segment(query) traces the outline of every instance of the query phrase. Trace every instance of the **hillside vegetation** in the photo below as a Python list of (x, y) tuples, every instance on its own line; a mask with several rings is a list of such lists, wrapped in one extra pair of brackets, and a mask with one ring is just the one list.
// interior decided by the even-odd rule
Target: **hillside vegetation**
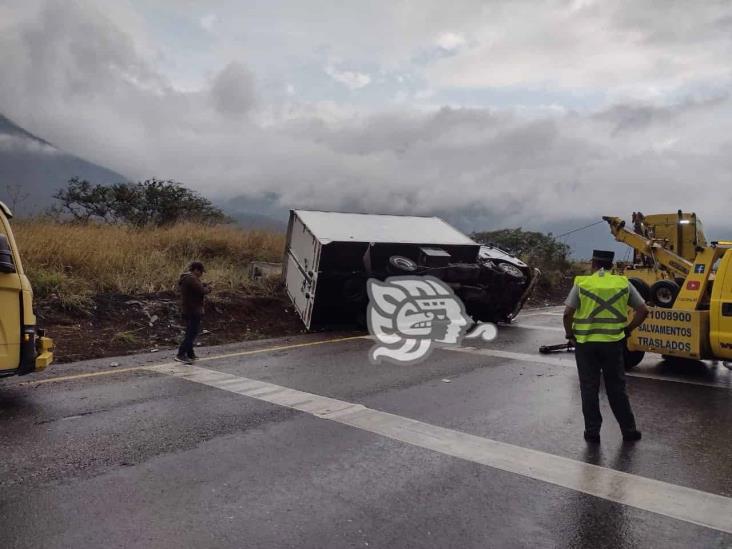
[(533, 298), (533, 303), (552, 302), (560, 302), (569, 291), (575, 275), (584, 274), (588, 267), (572, 260), (570, 256), (571, 250), (569, 246), (552, 235), (534, 231), (526, 231), (520, 228), (514, 228), (472, 233), (472, 238), (478, 242), (497, 246), (514, 254), (528, 264), (541, 270), (542, 276)]
[[(136, 228), (128, 225), (93, 223), (60, 223), (50, 218), (16, 221), (15, 232), (27, 273), (32, 282), (37, 299), (43, 303), (50, 300), (70, 311), (85, 312), (92, 304), (94, 296), (108, 294), (135, 296), (175, 292), (179, 275), (193, 259), (206, 263), (206, 278), (214, 288), (213, 299), (218, 294), (236, 292), (248, 295), (272, 295), (276, 281), (254, 283), (247, 277), (251, 261), (281, 262), (286, 237), (283, 233), (241, 229), (233, 224), (207, 225), (192, 223), (181, 223), (159, 227)], [(569, 249), (550, 236), (511, 229), (473, 234), (478, 241), (494, 243), (516, 253), (533, 266), (539, 267), (543, 272), (540, 290), (543, 295), (562, 290), (575, 273), (576, 267), (568, 258)]]
[(27, 273), (33, 285), (36, 296), (41, 301), (53, 298), (69, 309), (83, 309), (90, 304), (92, 296), (102, 294), (142, 295), (175, 290), (178, 277), (190, 261), (197, 259), (206, 263), (206, 279), (212, 283), (215, 291), (240, 291), (260, 295), (268, 289), (248, 280), (248, 266), (253, 261), (280, 261), (284, 247), (284, 234), (243, 230), (231, 225), (206, 225), (183, 223), (170, 226), (138, 229), (123, 225), (57, 223), (51, 220), (18, 220), (14, 230)]
[[(278, 276), (255, 282), (248, 278), (251, 261), (281, 262), (285, 241), (284, 233), (242, 229), (232, 224), (209, 225), (190, 222), (140, 228), (125, 224), (96, 222), (78, 223), (61, 222), (47, 217), (14, 221), (14, 231), (25, 267), (35, 292), (35, 308), (41, 323), (57, 342), (57, 360), (63, 362), (174, 347), (180, 340), (182, 329), (176, 284), (180, 274), (192, 260), (202, 260), (207, 267), (205, 279), (214, 289), (207, 301), (204, 328), (200, 341), (204, 345), (302, 333), (303, 326), (284, 293)], [(555, 302), (566, 294), (575, 267), (566, 259), (564, 246), (553, 247), (551, 241), (535, 241), (538, 235), (512, 230), (475, 235), (516, 251), (531, 264), (543, 270), (544, 276), (533, 303), (540, 304)]]
[(201, 344), (208, 345), (302, 333), (303, 327), (284, 294), (278, 276), (254, 282), (248, 278), (251, 261), (280, 262), (284, 246), (284, 234), (242, 229), (231, 224), (211, 225), (188, 223), (142, 228), (121, 224), (59, 222), (50, 218), (14, 220), (14, 231), (26, 272), (34, 288), (36, 312), (42, 325), (55, 340), (57, 363), (175, 347), (179, 343), (183, 329), (176, 287), (180, 274), (192, 260), (202, 260), (206, 266), (205, 280), (211, 284), (213, 291), (207, 300)]

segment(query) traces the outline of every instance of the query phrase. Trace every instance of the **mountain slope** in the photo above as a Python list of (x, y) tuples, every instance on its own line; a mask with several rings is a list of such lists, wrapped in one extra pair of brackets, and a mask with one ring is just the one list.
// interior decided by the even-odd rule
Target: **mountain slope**
[[(0, 113), (0, 199), (16, 209), (19, 214), (28, 214), (40, 212), (53, 203), (52, 195), (72, 177), (78, 177), (96, 183), (108, 184), (128, 180), (123, 175), (59, 150), (46, 141), (28, 132)], [(21, 197), (15, 204), (14, 196)]]

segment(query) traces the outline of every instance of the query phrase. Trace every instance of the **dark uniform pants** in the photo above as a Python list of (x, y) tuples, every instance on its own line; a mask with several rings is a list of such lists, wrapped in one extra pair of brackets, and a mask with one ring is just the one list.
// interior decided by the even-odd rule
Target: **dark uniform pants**
[(201, 321), (201, 315), (193, 314), (184, 315), (184, 320), (186, 323), (186, 330), (183, 342), (182, 343), (179, 348), (178, 355), (181, 356), (194, 357), (194, 350), (195, 340), (199, 333)]
[(625, 340), (616, 342), (604, 343), (577, 343), (575, 352), (580, 384), (582, 403), (582, 407), (585, 423), (585, 430), (594, 433), (598, 433), (602, 423), (602, 418), (599, 405), (599, 391), (601, 376), (604, 378), (605, 386), (610, 406), (623, 432), (636, 430), (635, 420), (626, 390), (626, 382), (624, 364), (624, 352)]

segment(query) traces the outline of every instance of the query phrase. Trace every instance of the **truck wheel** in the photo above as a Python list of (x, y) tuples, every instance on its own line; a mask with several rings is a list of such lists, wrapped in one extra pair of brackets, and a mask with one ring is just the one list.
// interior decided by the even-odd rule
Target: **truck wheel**
[(629, 278), (629, 283), (633, 285), (645, 302), (649, 302), (651, 291), (649, 285), (644, 281), (642, 279), (633, 277), (634, 278)]
[(680, 289), (676, 282), (669, 280), (660, 280), (653, 284), (650, 290), (652, 302), (656, 305), (663, 308), (671, 308), (673, 305)]
[(640, 363), (643, 360), (645, 352), (641, 351), (629, 351), (625, 346), (624, 353), (624, 365), (626, 372), (632, 369)]
[(517, 280), (522, 281), (525, 279), (525, 275), (519, 268), (514, 265), (510, 263), (504, 262), (498, 262), (497, 266), (500, 271)]
[(394, 255), (389, 258), (387, 269), (388, 273), (393, 275), (404, 274), (410, 274), (416, 272), (419, 266), (412, 260), (404, 256)]

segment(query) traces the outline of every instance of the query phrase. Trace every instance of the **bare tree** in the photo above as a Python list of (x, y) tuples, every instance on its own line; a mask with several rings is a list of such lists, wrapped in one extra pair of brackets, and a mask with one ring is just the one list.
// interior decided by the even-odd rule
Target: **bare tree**
[(13, 212), (30, 197), (30, 193), (24, 190), (22, 183), (5, 183), (5, 195), (8, 197), (7, 204)]

